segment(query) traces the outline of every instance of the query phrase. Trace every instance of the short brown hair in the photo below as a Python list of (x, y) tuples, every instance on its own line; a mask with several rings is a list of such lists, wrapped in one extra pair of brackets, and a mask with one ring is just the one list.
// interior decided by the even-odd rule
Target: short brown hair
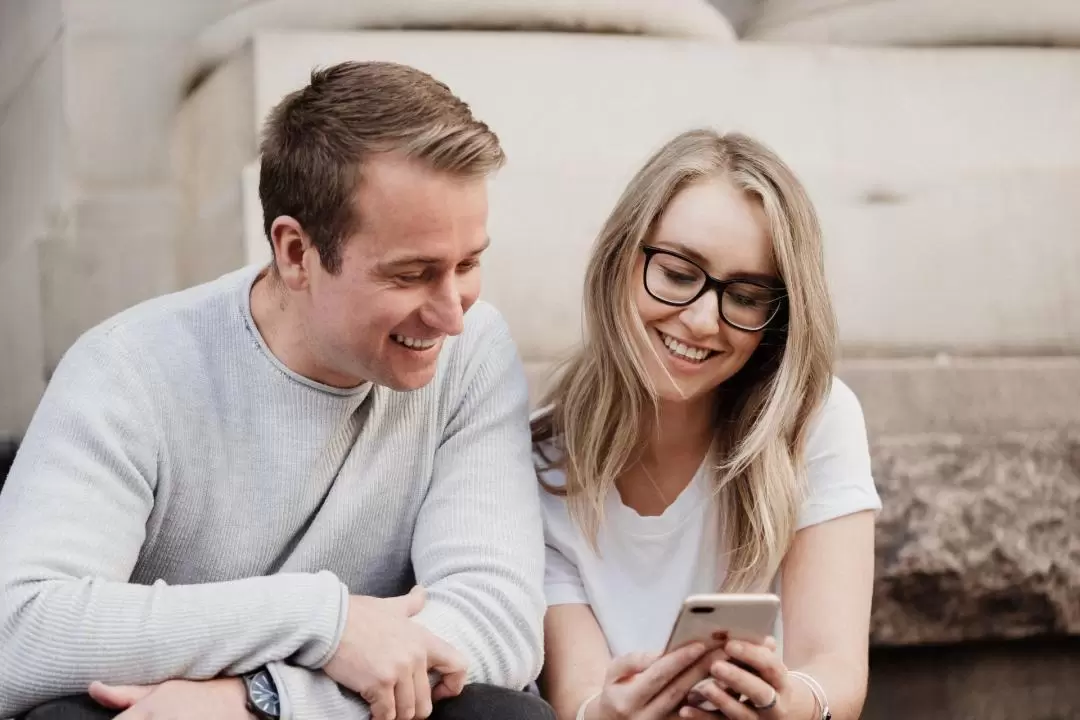
[(364, 158), (373, 153), (396, 152), (431, 165), (432, 169), (467, 176), (484, 176), (500, 167), (506, 159), (496, 134), (474, 117), (468, 105), (452, 93), (445, 84), (412, 67), (388, 62), (346, 62), (312, 72), (309, 85), (286, 96), (268, 115), (260, 145), (261, 163), (259, 191), (267, 239), (274, 219), (285, 214), (294, 218), (310, 236), (324, 268), (331, 273), (339, 272), (342, 244), (358, 223), (353, 204)]

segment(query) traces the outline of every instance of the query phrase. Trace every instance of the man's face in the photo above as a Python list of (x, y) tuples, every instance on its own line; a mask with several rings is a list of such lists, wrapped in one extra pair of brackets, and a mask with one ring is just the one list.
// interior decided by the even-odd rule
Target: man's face
[(308, 269), (310, 299), (305, 310), (305, 335), (320, 367), (323, 382), (347, 388), (368, 380), (400, 391), (424, 387), (434, 376), (438, 355), (447, 336), (459, 334), (463, 328), (463, 316), (479, 296), (481, 281), (478, 259), (487, 245), (487, 179), (462, 178), (431, 170), (418, 163), (387, 154), (365, 161), (353, 208), (358, 220), (357, 231), (344, 241), (339, 274), (331, 274), (322, 268), (313, 249), (304, 264)]

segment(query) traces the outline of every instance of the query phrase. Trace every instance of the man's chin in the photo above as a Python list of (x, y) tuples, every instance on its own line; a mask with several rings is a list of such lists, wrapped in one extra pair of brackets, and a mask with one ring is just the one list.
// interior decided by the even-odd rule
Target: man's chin
[(386, 386), (393, 390), (400, 392), (407, 392), (421, 389), (429, 384), (434, 378), (436, 368), (433, 364), (430, 369), (420, 370), (404, 373), (393, 373), (381, 384)]

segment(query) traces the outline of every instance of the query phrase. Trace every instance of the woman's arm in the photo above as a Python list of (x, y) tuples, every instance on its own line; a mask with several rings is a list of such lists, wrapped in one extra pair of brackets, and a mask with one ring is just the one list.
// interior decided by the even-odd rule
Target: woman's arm
[[(862, 511), (805, 528), (797, 533), (782, 565), (782, 610), (784, 621), (784, 662), (791, 669), (807, 673), (820, 683), (826, 694), (834, 720), (857, 720), (865, 699), (868, 669), (869, 624), (874, 572), (874, 511)], [(791, 683), (797, 691), (792, 716), (800, 720), (813, 718), (814, 699), (800, 681), (794, 678)]]
[(574, 720), (581, 703), (603, 686), (611, 657), (606, 640), (590, 607), (585, 604), (563, 604), (550, 606), (545, 615), (545, 663), (539, 682), (542, 693), (554, 709), (559, 720)]

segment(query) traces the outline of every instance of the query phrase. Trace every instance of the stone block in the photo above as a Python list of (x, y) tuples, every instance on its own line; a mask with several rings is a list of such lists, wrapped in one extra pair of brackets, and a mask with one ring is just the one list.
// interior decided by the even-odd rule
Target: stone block
[(1080, 7), (1076, 3), (1057, 0), (1028, 0), (1022, 3), (1011, 0), (951, 0), (947, 2), (932, 0), (846, 0), (840, 3), (829, 0), (763, 0), (744, 37), (752, 40), (858, 45), (968, 46), (973, 45), (1046, 45), (1080, 46)]
[[(211, 279), (244, 263), (246, 248), (244, 239), (248, 226), (235, 227), (245, 222), (244, 171), (257, 155), (257, 129), (252, 117), (254, 89), (251, 54), (246, 50), (206, 80), (184, 103), (172, 128), (171, 145), (178, 185), (183, 198), (182, 241), (177, 247), (178, 280), (183, 288)], [(257, 200), (257, 174), (254, 188)]]
[(170, 176), (168, 131), (182, 99), (184, 60), (187, 40), (136, 35), (129, 37), (93, 36), (73, 36), (68, 40), (65, 89), (69, 128), (71, 158), (80, 183), (105, 183), (116, 184), (163, 181)]
[(0, 123), (10, 101), (35, 70), (61, 36), (63, 29), (62, 0), (4, 0), (0, 5)]
[(22, 247), (47, 231), (63, 212), (70, 191), (68, 149), (62, 96), (63, 50), (59, 44), (54, 44), (8, 105), (0, 121), (0, 214), (4, 224), (4, 232), (0, 239), (0, 263), (4, 260), (9, 252)]
[(861, 402), (871, 438), (959, 433), (970, 436), (998, 436), (1008, 433), (1080, 429), (1080, 356), (1052, 356), (1048, 357), (918, 358), (847, 358), (838, 363), (837, 374), (851, 387)]
[(0, 262), (0, 388), (0, 441), (21, 437), (33, 414), (45, 386), (44, 343), (42, 328), (42, 300), (39, 278), (38, 249), (34, 243), (26, 243), (6, 254)]
[(114, 188), (89, 191), (74, 204), (66, 231), (47, 237), (42, 244), (42, 277), (46, 359), (46, 367), (51, 371), (66, 350), (84, 331), (117, 312), (141, 301), (176, 289), (176, 261), (174, 250), (178, 242), (179, 197), (175, 189), (167, 185)]
[(188, 0), (184, 2), (132, 2), (128, 0), (64, 0), (65, 22), (69, 31), (74, 35), (122, 38), (148, 37), (165, 38), (190, 37), (246, 0)]
[(493, 182), (490, 228), (493, 244), (486, 258), (485, 296), (505, 313), (527, 361), (546, 361), (579, 340), (583, 268), (597, 231), (631, 174), (659, 144), (680, 130), (700, 124), (749, 132), (775, 147), (805, 180), (825, 227), (827, 264), (845, 349), (860, 354), (960, 353), (965, 354), (1048, 354), (1080, 352), (1080, 287), (1072, 279), (1080, 269), (1080, 245), (1071, 241), (1080, 222), (1080, 142), (1073, 130), (1080, 122), (1080, 61), (1080, 51), (856, 49), (698, 43), (660, 39), (547, 34), (359, 32), (342, 34), (266, 33), (253, 40), (255, 129), (284, 94), (305, 84), (312, 67), (349, 59), (387, 59), (415, 65), (445, 80), (500, 134), (510, 161)]
[(1051, 635), (1080, 635), (1080, 498), (1080, 431), (984, 436), (943, 435), (878, 441), (873, 448), (874, 473), (884, 506), (878, 521), (875, 590), (871, 624), (871, 640), (878, 645), (942, 644)]
[[(844, 359), (837, 363), (836, 373), (854, 392), (860, 401), (871, 440), (905, 437), (922, 437), (952, 435), (993, 437), (1013, 433), (1036, 433), (1045, 431), (1080, 429), (1080, 357), (986, 358), (876, 358)], [(534, 407), (551, 384), (556, 361), (525, 361), (525, 370)]]

